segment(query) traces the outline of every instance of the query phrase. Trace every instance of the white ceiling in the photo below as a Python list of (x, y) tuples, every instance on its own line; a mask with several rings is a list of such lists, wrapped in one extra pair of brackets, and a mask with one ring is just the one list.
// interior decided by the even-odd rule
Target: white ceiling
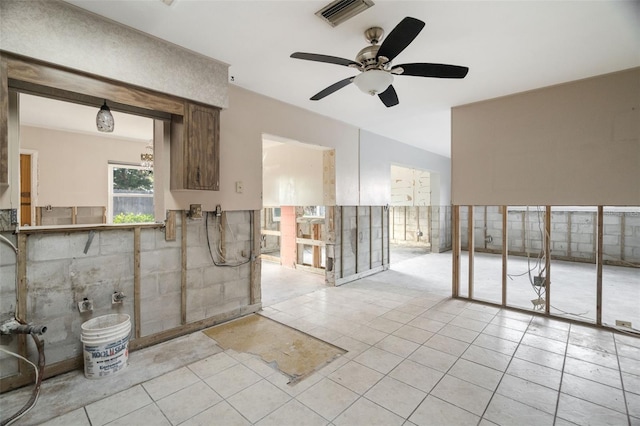
[[(169, 7), (160, 0), (67, 0), (72, 4), (229, 64), (233, 84), (406, 143), (444, 155), (450, 156), (450, 107), (639, 66), (640, 66), (640, 0), (579, 1), (526, 1), (522, 0), (486, 1), (410, 1), (376, 0), (373, 7), (334, 29), (313, 14), (330, 1), (293, 0), (285, 1), (258, 0), (254, 1), (177, 0)], [(398, 76), (393, 81), (401, 103), (388, 109), (378, 100), (360, 92), (353, 84), (319, 101), (310, 101), (309, 97), (337, 81), (356, 74), (355, 70), (342, 66), (292, 59), (288, 56), (296, 50), (354, 59), (358, 51), (367, 45), (362, 32), (370, 26), (382, 26), (387, 33), (407, 15), (426, 21), (426, 26), (410, 46), (394, 60), (394, 64), (414, 62), (433, 62), (468, 66), (471, 70), (464, 80), (455, 80)]]

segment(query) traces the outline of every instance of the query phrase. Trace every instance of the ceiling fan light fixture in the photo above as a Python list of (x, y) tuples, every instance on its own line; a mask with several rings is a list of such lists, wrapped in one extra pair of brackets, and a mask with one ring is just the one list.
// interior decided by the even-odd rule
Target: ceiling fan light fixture
[(376, 69), (367, 71), (361, 73), (354, 78), (353, 82), (362, 92), (370, 94), (371, 96), (384, 92), (393, 82), (393, 75), (387, 71), (377, 70)]
[(114, 131), (114, 119), (108, 106), (107, 105), (105, 100), (103, 105), (98, 112), (96, 118), (96, 122), (97, 130), (101, 132), (107, 132), (109, 133)]

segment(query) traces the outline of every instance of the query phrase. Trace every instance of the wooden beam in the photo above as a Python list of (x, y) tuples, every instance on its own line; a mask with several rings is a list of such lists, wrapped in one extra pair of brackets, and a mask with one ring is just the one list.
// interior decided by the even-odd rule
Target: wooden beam
[(251, 219), (251, 231), (252, 235), (250, 244), (252, 244), (251, 250), (250, 277), (250, 305), (254, 305), (261, 304), (261, 256), (260, 252), (261, 248), (261, 236), (260, 223), (257, 221), (260, 217), (260, 210), (250, 211)]
[(546, 277), (545, 282), (545, 313), (550, 315), (551, 299), (551, 276), (550, 272), (551, 258), (551, 206), (545, 206), (545, 234), (544, 238), (545, 268)]
[(503, 307), (507, 306), (507, 293), (508, 271), (508, 206), (502, 206), (502, 295), (501, 304)]
[(141, 227), (134, 227), (134, 249), (133, 253), (134, 257), (134, 321), (135, 325), (134, 334), (134, 339), (141, 337), (141, 237)]
[[(597, 274), (597, 283), (596, 306), (596, 325), (602, 325), (602, 306), (603, 274), (603, 237), (604, 231), (603, 216), (604, 218), (603, 206), (598, 206), (597, 211), (597, 254), (596, 258)], [(624, 231), (620, 237), (624, 238)]]
[(167, 217), (165, 223), (165, 241), (176, 241), (177, 234), (176, 231), (176, 211), (172, 210), (167, 212)]
[(473, 287), (474, 283), (474, 257), (475, 239), (474, 216), (474, 206), (468, 206), (468, 271), (468, 297), (472, 300), (474, 289)]
[(15, 55), (6, 55), (8, 78), (80, 94), (88, 95), (122, 104), (179, 115), (184, 115), (184, 100), (165, 95), (145, 89), (85, 73), (70, 70), (65, 68)]
[[(187, 233), (187, 212), (183, 210), (181, 212), (181, 324), (183, 325), (187, 323)], [(209, 214), (206, 211), (205, 214)], [(208, 230), (204, 231), (208, 233)]]
[(454, 205), (452, 208), (452, 249), (453, 255), (452, 264), (453, 268), (452, 275), (452, 297), (459, 297), (460, 271), (460, 231), (459, 210), (460, 206)]
[(373, 227), (372, 208), (373, 207), (369, 206), (369, 269), (373, 269), (373, 235), (374, 237)]

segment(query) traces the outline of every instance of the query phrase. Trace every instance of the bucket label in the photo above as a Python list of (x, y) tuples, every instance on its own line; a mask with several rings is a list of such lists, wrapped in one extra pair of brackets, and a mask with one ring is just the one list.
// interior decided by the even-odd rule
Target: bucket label
[(128, 359), (128, 347), (129, 335), (121, 339), (101, 345), (84, 345), (85, 376), (88, 378), (103, 377), (113, 374), (125, 367)]

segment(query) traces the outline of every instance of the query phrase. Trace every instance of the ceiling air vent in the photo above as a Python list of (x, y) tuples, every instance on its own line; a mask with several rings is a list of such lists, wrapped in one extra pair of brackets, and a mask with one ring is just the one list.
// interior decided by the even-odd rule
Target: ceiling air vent
[(334, 27), (360, 13), (374, 5), (373, 0), (337, 0), (332, 2), (317, 12), (315, 14), (324, 20)]

